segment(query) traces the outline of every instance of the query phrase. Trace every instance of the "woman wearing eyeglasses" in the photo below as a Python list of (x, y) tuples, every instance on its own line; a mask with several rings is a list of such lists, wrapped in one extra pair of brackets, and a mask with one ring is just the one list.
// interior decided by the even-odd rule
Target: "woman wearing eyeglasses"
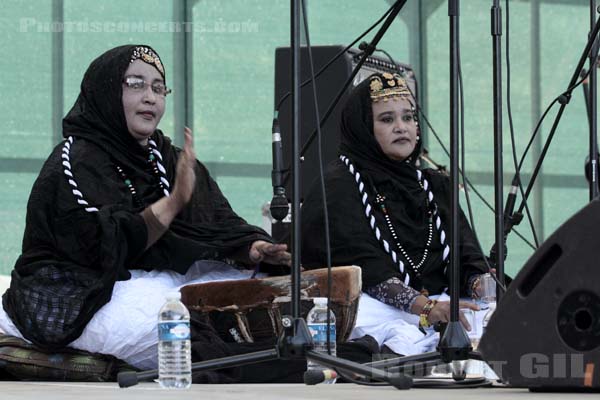
[(289, 265), (290, 257), (284, 245), (272, 244), (272, 239), (262, 230), (248, 224), (234, 212), (205, 167), (195, 159), (192, 132), (186, 128), (184, 149), (177, 148), (157, 127), (164, 113), (168, 92), (164, 67), (157, 53), (151, 47), (129, 45), (111, 49), (92, 62), (85, 74), (77, 100), (63, 121), (64, 141), (56, 147), (44, 165), (29, 197), (22, 252), (12, 273), (11, 286), (4, 295), (0, 312), (0, 331), (24, 338), (45, 349), (69, 347), (116, 356), (140, 368), (155, 368), (157, 361), (156, 319), (166, 291), (176, 289), (188, 280), (209, 274), (211, 278), (239, 278), (247, 275), (228, 264), (251, 265), (261, 262)]

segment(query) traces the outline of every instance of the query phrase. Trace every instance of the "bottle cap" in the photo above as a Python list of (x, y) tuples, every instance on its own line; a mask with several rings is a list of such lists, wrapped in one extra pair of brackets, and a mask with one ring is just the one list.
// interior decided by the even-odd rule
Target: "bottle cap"
[(167, 292), (165, 296), (166, 300), (181, 300), (181, 293), (178, 291), (169, 291), (171, 292)]
[(315, 297), (313, 298), (313, 302), (315, 305), (319, 305), (326, 306), (327, 304), (327, 298), (325, 297)]

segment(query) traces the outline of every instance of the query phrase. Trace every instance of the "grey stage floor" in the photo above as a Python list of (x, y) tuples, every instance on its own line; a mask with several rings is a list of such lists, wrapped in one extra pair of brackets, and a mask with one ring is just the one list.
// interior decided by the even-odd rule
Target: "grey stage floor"
[[(87, 400), (122, 399), (132, 400), (143, 399), (172, 399), (217, 400), (224, 399), (247, 400), (315, 399), (366, 400), (408, 399), (413, 400), (426, 399), (445, 400), (494, 399), (492, 400), (527, 398), (525, 399), (573, 398), (582, 394), (554, 394), (532, 393), (524, 389), (490, 388), (468, 389), (412, 389), (408, 391), (400, 391), (390, 387), (368, 387), (348, 384), (307, 386), (300, 384), (271, 384), (192, 385), (191, 389), (183, 391), (172, 391), (160, 389), (156, 383), (143, 383), (129, 389), (121, 389), (115, 384), (15, 382), (0, 382), (0, 399), (5, 400), (11, 399), (28, 400), (83, 399)], [(598, 394), (583, 395), (588, 398), (597, 398)]]

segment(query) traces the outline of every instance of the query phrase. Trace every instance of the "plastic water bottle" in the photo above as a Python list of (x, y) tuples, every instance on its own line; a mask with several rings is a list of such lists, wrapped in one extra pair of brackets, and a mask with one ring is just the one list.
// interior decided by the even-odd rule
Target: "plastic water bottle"
[[(314, 346), (313, 350), (328, 354), (327, 341), (327, 298), (319, 298), (312, 299), (315, 305), (309, 312), (306, 319), (308, 328), (312, 337)], [(330, 310), (329, 320), (330, 322), (330, 335), (331, 355), (336, 356), (336, 322), (334, 312)], [(325, 370), (330, 368), (321, 365), (309, 359), (307, 362), (307, 370)], [(325, 380), (322, 383), (331, 384), (336, 383), (336, 378)]]
[(189, 312), (185, 306), (180, 300), (181, 296), (180, 292), (171, 292), (166, 295), (166, 302), (160, 310), (158, 318), (159, 356), (159, 385), (164, 388), (186, 389), (191, 386), (191, 354), (190, 331), (190, 316)]

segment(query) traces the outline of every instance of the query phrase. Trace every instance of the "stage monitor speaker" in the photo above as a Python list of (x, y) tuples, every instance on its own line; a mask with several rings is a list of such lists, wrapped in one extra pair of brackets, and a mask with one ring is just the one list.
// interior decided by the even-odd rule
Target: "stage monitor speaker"
[(600, 391), (600, 202), (595, 200), (573, 216), (546, 240), (527, 262), (513, 281), (494, 314), (481, 340), (479, 348), (483, 356), (505, 383), (515, 387), (524, 387), (538, 391)]
[[(417, 92), (415, 77), (412, 68), (408, 65), (399, 63), (395, 66), (389, 59), (371, 56), (366, 61), (322, 128), (322, 149), (324, 166), (337, 157), (340, 134), (340, 116), (348, 95), (352, 89), (371, 74), (377, 72), (387, 72), (398, 73), (404, 77), (416, 96)], [(321, 118), (360, 60), (361, 52), (357, 50), (349, 50), (328, 67), (316, 80), (318, 105)], [(290, 92), (291, 84), (290, 47), (282, 47), (275, 49), (275, 106)], [(300, 122), (300, 148), (305, 144), (317, 125), (315, 117), (312, 87), (310, 83), (301, 88), (300, 99), (300, 109), (302, 118)], [(284, 166), (291, 168), (291, 153), (292, 149), (291, 130), (291, 97), (289, 94), (280, 109), (279, 116), (283, 145)], [(315, 139), (305, 154), (301, 164), (301, 200), (310, 183), (319, 176), (317, 143)], [(311, 46), (315, 74), (336, 55), (343, 50), (345, 46)], [(303, 46), (300, 52), (301, 74), (301, 83), (310, 78), (310, 73), (307, 47)], [(287, 173), (286, 194), (291, 200), (291, 178)]]

